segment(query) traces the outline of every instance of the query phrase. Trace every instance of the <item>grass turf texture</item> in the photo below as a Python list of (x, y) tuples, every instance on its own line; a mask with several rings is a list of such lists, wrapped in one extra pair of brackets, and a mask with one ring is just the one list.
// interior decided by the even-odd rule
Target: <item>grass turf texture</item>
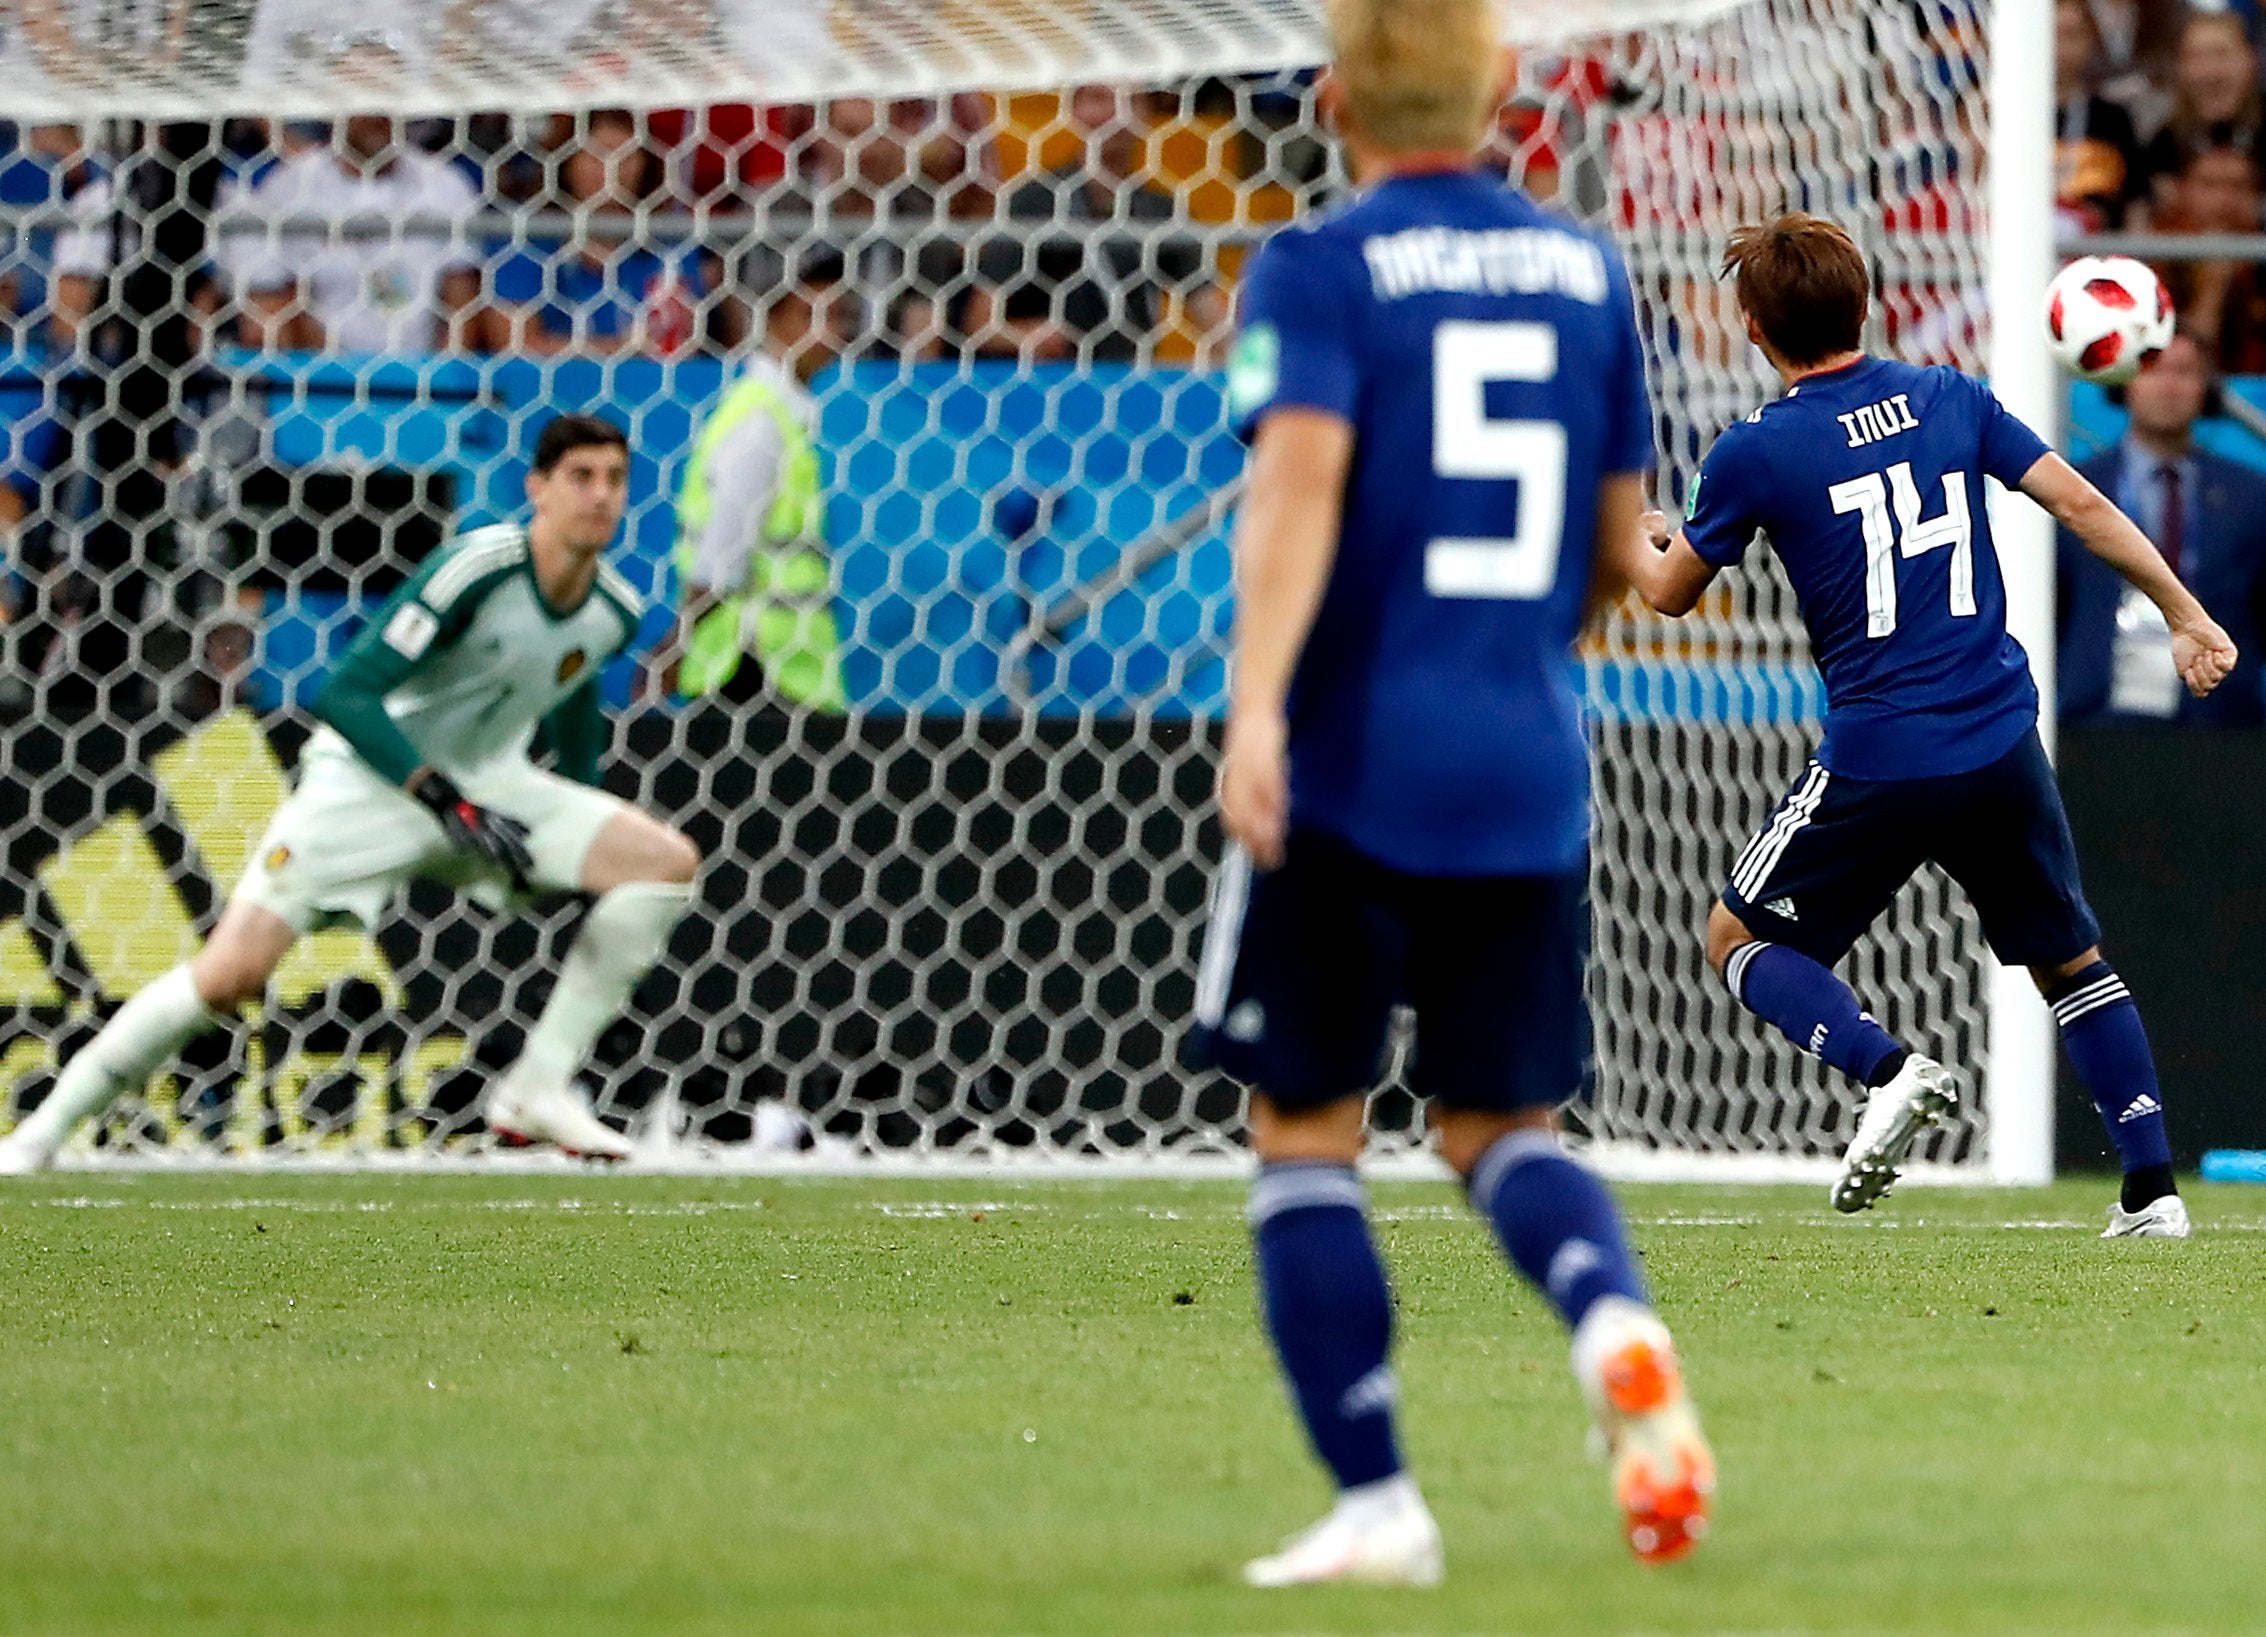
[(1325, 1501), (1255, 1331), (1239, 1190), (1230, 1186), (654, 1179), (78, 1177), (0, 1186), (0, 1630), (11, 1632), (818, 1632), (2256, 1632), (2266, 1554), (2265, 1192), (2199, 1189), (2190, 1245), (2096, 1242), (2101, 1183), (2016, 1193), (1910, 1192), (1859, 1221), (1832, 1219), (1818, 1190), (1635, 1188), (1625, 1192), (1664, 1307), (1683, 1340), (1726, 1473), (1716, 1536), (1687, 1564), (1647, 1571), (1622, 1548), (1552, 1323), (1442, 1186), (1375, 1190), (1402, 1309), (1406, 1439), (1449, 1542), (1444, 1590), (1251, 1593), (1232, 1584), (1237, 1563), (1318, 1514)]

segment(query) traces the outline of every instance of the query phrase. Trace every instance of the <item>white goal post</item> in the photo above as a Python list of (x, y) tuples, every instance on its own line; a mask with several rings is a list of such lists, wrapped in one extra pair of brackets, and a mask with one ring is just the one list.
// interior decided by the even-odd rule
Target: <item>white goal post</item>
[[(2062, 419), (2062, 390), (2041, 332), (2045, 292), (2055, 269), (2052, 174), (2053, 89), (2034, 66), (2052, 46), (2052, 0), (1998, 0), (1992, 18), (1989, 289), (1991, 312), (2007, 319), (1994, 325), (1988, 361), (1994, 390), (2013, 412), (2055, 442)], [(2053, 1176), (2057, 1039), (2050, 1015), (2022, 969), (1993, 966), (1991, 1003), (1995, 1109), (1989, 1161), (1992, 1180), (2010, 1184), (2044, 1184)], [(2051, 524), (2040, 508), (1996, 491), (1991, 523), (2006, 577), (2010, 628), (2030, 656), (2043, 701), (2039, 730), (2051, 752), (2055, 727), (2055, 546)]]
[[(53, 186), (0, 208), (0, 413), (5, 415), (0, 743), (13, 783), (0, 825), (0, 1129), (126, 995), (193, 949), (286, 785), (313, 682), (364, 613), (447, 529), (510, 514), (534, 425), (559, 406), (614, 415), (637, 446), (623, 571), (656, 601), (643, 640), (668, 630), (677, 497), (700, 425), (746, 358), (768, 345), (811, 370), (841, 698), (669, 702), (639, 665), (607, 675), (618, 722), (610, 782), (682, 821), (710, 854), (702, 908), (592, 1066), (591, 1089), (655, 1167), (888, 1166), (1210, 1172), (1242, 1156), (1240, 1094), (1179, 1062), (1218, 831), (1208, 809), (1228, 611), (1224, 517), (1242, 458), (1226, 430), (1220, 365), (1242, 263), (1275, 226), (1343, 189), (1311, 85), (1327, 47), (1319, 0), (412, 0), (376, 14), (345, 0), (51, 0), (0, 23), (17, 149)], [(1619, 238), (1633, 273), (1654, 387), (1663, 500), (1679, 495), (1711, 437), (1774, 390), (1713, 274), (1731, 226), (1790, 208), (1844, 221), (1880, 269), (1874, 346), (1987, 374), (2011, 409), (2045, 429), (2059, 410), (2038, 312), (2052, 262), (2048, 0), (1564, 0), (1504, 7), (1520, 71), (1485, 160)], [(1816, 737), (1822, 697), (1783, 578), (1753, 561), (1677, 626), (1623, 608), (1581, 654), (1597, 745), (1595, 1084), (1568, 1122), (1614, 1175), (1732, 1181), (1823, 1177), (1852, 1126), (1847, 1090), (1733, 1004), (1701, 960), (1706, 903)], [(209, 1041), (71, 1153), (71, 1163), (494, 1164), (477, 1097), (530, 1018), (576, 906), (510, 922), (420, 889), (377, 929), (313, 937), (279, 974), (269, 1019)], [(1958, 890), (1930, 871), (1850, 958), (1859, 991), (1903, 1037), (1972, 1069), (1980, 1095), (1922, 1147), (1917, 1178), (2029, 1184), (2052, 1176), (2054, 1037), (2024, 973), (1997, 969)], [(2051, 698), (2053, 545), (2043, 515), (2020, 501), (1993, 510), (2014, 624)], [(1421, 1122), (1393, 1069), (1372, 1104), (1384, 1164), (1422, 1169)], [(399, 194), (278, 188), (275, 176), (349, 154), (371, 174), (420, 179)], [(768, 326), (812, 287), (848, 316), (837, 361)]]

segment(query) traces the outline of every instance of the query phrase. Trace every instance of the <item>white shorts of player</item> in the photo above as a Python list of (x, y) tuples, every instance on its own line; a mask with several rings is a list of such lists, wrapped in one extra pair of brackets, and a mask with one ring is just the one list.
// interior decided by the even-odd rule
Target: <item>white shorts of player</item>
[[(296, 790), (274, 814), (233, 897), (267, 909), (303, 933), (348, 919), (373, 928), (410, 878), (424, 876), (465, 891), (490, 908), (505, 908), (515, 896), (508, 880), (449, 843), (430, 811), (376, 774), (329, 734), (319, 733), (303, 756)], [(628, 807), (620, 799), (515, 759), (458, 778), (467, 797), (528, 826), (533, 866), (531, 885), (541, 891), (577, 890), (587, 853), (608, 821)]]

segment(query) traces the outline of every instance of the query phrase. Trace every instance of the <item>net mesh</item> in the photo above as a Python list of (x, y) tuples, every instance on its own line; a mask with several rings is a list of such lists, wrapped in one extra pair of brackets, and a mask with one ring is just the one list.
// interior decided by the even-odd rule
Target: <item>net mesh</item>
[[(660, 1141), (739, 1153), (820, 1142), (862, 1152), (1207, 1153), (1240, 1143), (1241, 1096), (1178, 1062), (1218, 835), (1208, 809), (1229, 610), (1224, 519), (1240, 469), (1217, 368), (1250, 247), (1342, 186), (1300, 64), (1320, 54), (1312, 7), (1133, 0), (1087, 6), (556, 6), (540, 34), (489, 3), (469, 37), (420, 6), (377, 35), (311, 4), (60, 8), (4, 37), (27, 117), (182, 113), (171, 124), (22, 125), (3, 174), (10, 563), (0, 937), (0, 1076), (20, 1109), (117, 1002), (193, 950), (285, 790), (314, 680), (371, 606), (453, 528), (514, 514), (534, 428), (559, 408), (599, 409), (633, 432), (633, 506), (619, 565), (653, 600), (638, 656), (605, 677), (618, 726), (611, 786), (676, 819), (708, 852), (701, 907), (591, 1069), (600, 1109)], [(1781, 208), (1821, 210), (1856, 230), (1882, 269), (1877, 344), (1909, 358), (1980, 366), (1981, 14), (1965, 5), (1763, 0), (1732, 13), (1525, 53), (1487, 161), (1620, 240), (1633, 268), (1658, 410), (1662, 495), (1680, 494), (1709, 438), (1771, 392), (1711, 275), (1729, 226)], [(1851, 1116), (1837, 1085), (1735, 1007), (1702, 965), (1698, 928), (1731, 859), (1802, 765), (1823, 705), (1786, 586), (1768, 563), (1749, 563), (1681, 625), (1621, 610), (1584, 652), (1598, 739), (1596, 1086), (1574, 1118), (1607, 1147), (1707, 1160), (1830, 1154)], [(501, 919), (421, 884), (372, 932), (322, 932), (290, 957), (262, 1023), (210, 1037), (99, 1134), (106, 1152), (435, 1153), (480, 1142), (479, 1092), (515, 1051), (578, 909)], [(678, 496), (703, 421), (752, 358), (808, 379), (826, 487), (823, 557), (842, 699), (747, 675), (731, 701), (667, 692)], [(1987, 1047), (1979, 936), (1955, 889), (1932, 875), (1911, 886), (1850, 966), (1882, 1020), (1920, 1048), (1977, 1063)], [(1926, 1154), (1978, 1160), (1987, 1110), (1966, 1109)], [(1394, 1073), (1372, 1109), (1389, 1141), (1420, 1124)]]
[[(750, 99), (783, 104), (844, 96), (895, 97), (1066, 85), (1092, 80), (1151, 83), (1310, 66), (1328, 55), (1320, 0), (405, 0), (377, 16), (354, 0), (30, 0), (0, 22), (0, 65), (9, 72), (10, 106), (20, 118), (189, 118), (254, 111), (271, 117), (318, 117), (380, 106), (401, 114), (451, 114), (470, 108), (550, 110), (563, 106), (700, 104)], [(1565, 41), (1722, 11), (1737, 0), (1558, 0), (1557, 5), (1503, 5), (1504, 37), (1524, 45)]]

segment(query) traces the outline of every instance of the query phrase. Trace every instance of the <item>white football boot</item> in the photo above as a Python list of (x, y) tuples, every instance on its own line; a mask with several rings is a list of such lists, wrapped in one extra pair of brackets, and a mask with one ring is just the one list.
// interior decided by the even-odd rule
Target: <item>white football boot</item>
[(2177, 1194), (2166, 1194), (2137, 1211), (2127, 1212), (2118, 1204), (2112, 1204), (2109, 1211), (2109, 1225), (2100, 1237), (2105, 1239), (2123, 1237), (2185, 1239), (2192, 1236), (2192, 1224), (2183, 1200)]
[(579, 1091), (568, 1085), (526, 1086), (508, 1076), (492, 1090), (483, 1115), (490, 1129), (503, 1143), (521, 1145), (552, 1144), (571, 1156), (620, 1161), (630, 1158), (634, 1148), (625, 1136), (598, 1120)]
[(1867, 1209), (1893, 1188), (1916, 1137), (1958, 1105), (1958, 1079), (1940, 1063), (1914, 1052), (1891, 1081), (1871, 1092), (1855, 1135), (1843, 1156), (1842, 1169), (1829, 1194), (1834, 1209), (1847, 1214)]
[(1439, 1530), (1414, 1481), (1405, 1475), (1343, 1494), (1333, 1511), (1316, 1524), (1287, 1541), (1279, 1552), (1246, 1563), (1241, 1575), (1248, 1586), (1270, 1588), (1340, 1581), (1359, 1584), (1428, 1587), (1439, 1586), (1445, 1568)]
[(1613, 1490), (1630, 1548), (1645, 1562), (1659, 1564), (1681, 1558), (1706, 1535), (1717, 1478), (1716, 1463), (1682, 1379), (1680, 1366), (1669, 1331), (1647, 1307), (1623, 1297), (1605, 1297), (1594, 1303), (1573, 1338), (1574, 1369), (1596, 1422), (1599, 1440), (1611, 1465)]
[(20, 1129), (0, 1141), (0, 1177), (38, 1175), (51, 1168), (54, 1161), (54, 1150)]

